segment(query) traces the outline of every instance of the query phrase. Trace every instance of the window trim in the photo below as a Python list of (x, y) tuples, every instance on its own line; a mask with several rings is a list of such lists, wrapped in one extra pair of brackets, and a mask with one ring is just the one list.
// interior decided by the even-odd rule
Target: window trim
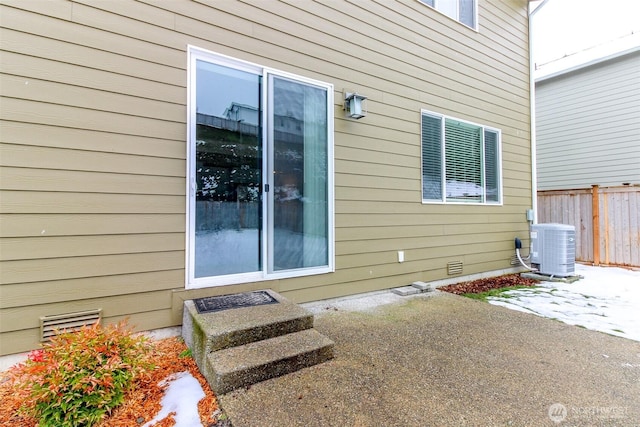
[[(187, 44), (187, 104), (186, 155), (187, 162), (185, 218), (186, 222), (185, 243), (185, 289), (199, 289), (208, 287), (274, 280), (335, 272), (335, 241), (334, 136), (334, 88), (333, 84), (245, 61)], [(191, 153), (196, 135), (195, 119), (196, 115), (196, 62), (202, 60), (224, 66), (262, 75), (265, 82), (262, 86), (263, 112), (263, 121), (266, 125), (270, 109), (269, 105), (268, 88), (266, 82), (270, 76), (281, 77), (326, 89), (327, 95), (327, 245), (328, 264), (323, 266), (302, 268), (281, 271), (269, 271), (265, 256), (261, 271), (198, 278), (194, 276), (195, 268), (195, 239), (192, 235), (195, 225), (195, 209), (193, 196), (195, 189), (195, 156)], [(268, 226), (266, 213), (268, 204), (265, 200), (263, 204), (263, 221), (262, 228), (266, 238), (262, 239), (262, 253), (268, 250), (267, 235)], [(268, 126), (264, 125), (262, 131), (262, 141), (268, 141)], [(266, 171), (269, 166), (267, 156), (263, 156), (263, 170)], [(263, 179), (263, 184), (272, 182)]]
[(432, 6), (423, 0), (416, 0), (421, 4), (430, 8), (436, 11), (442, 15), (464, 26), (477, 32), (479, 32), (479, 26), (478, 22), (479, 16), (478, 10), (479, 4), (479, 0), (473, 0), (474, 4), (474, 17), (473, 15), (474, 22), (474, 26), (470, 26), (460, 20), (460, 15), (459, 4), (456, 5), (456, 18), (451, 17), (439, 9), (438, 10), (437, 4), (439, 0), (434, 0), (434, 5)]
[[(500, 129), (451, 116), (424, 109), (421, 109), (420, 116), (420, 155), (421, 191), (421, 198), (422, 204), (438, 204), (461, 205), (486, 206), (502, 206), (504, 194), (503, 185), (502, 144), (502, 133)], [(498, 201), (487, 201), (486, 183), (485, 183), (481, 202), (447, 200), (446, 181), (446, 140), (445, 123), (447, 119), (456, 121), (478, 127), (482, 130), (482, 168), (481, 173), (484, 182), (486, 175), (485, 165), (486, 166), (485, 156), (484, 135), (486, 131), (494, 132), (497, 136), (497, 156), (498, 190), (499, 194)], [(424, 199), (424, 171), (423, 167), (424, 155), (422, 125), (424, 115), (434, 118), (440, 119), (441, 133), (441, 139), (440, 143), (441, 151), (441, 186), (442, 190), (440, 199)]]

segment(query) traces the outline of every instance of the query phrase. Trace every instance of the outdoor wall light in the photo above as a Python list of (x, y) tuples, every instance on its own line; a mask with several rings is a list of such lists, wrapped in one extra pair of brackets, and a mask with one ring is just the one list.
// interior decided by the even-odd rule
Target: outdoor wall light
[(357, 93), (345, 92), (345, 103), (344, 108), (348, 113), (348, 117), (355, 119), (359, 119), (366, 116), (367, 112), (363, 105), (367, 97)]

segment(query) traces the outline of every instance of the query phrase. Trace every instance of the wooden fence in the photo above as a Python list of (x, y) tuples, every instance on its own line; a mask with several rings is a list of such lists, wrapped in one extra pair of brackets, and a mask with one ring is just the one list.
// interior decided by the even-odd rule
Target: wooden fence
[(538, 223), (560, 223), (576, 226), (576, 260), (596, 264), (629, 266), (640, 267), (640, 187), (625, 186), (615, 187), (602, 187), (594, 186), (589, 189), (538, 191)]

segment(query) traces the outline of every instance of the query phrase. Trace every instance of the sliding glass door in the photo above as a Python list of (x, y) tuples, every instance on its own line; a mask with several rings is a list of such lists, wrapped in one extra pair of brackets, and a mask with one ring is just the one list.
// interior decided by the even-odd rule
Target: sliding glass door
[(256, 74), (197, 60), (196, 80), (195, 167), (195, 224), (194, 228), (195, 248), (195, 278), (261, 271), (262, 216), (261, 197), (262, 171), (260, 109), (261, 77)]
[(188, 262), (187, 287), (197, 287), (244, 282), (327, 272), (333, 269), (332, 198), (332, 128), (331, 124), (332, 90), (330, 85), (279, 73), (241, 62), (210, 55), (192, 53), (190, 85), (191, 122), (188, 170), (190, 185), (189, 193)]
[(283, 78), (272, 76), (269, 81), (272, 94), (270, 98), (273, 113), (270, 117), (270, 141), (273, 148), (271, 152), (273, 168), (273, 194), (269, 196), (273, 199), (273, 234), (272, 239), (273, 271), (295, 269), (328, 265), (328, 220), (327, 103), (326, 89)]

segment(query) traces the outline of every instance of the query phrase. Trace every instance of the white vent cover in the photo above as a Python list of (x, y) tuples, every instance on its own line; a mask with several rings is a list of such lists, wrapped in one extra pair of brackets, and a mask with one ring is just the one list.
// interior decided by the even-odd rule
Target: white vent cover
[(94, 325), (100, 321), (101, 317), (102, 309), (84, 311), (59, 315), (44, 316), (40, 318), (41, 341), (43, 342), (50, 341), (53, 336), (58, 332), (73, 332), (78, 330), (84, 326)]
[(461, 261), (453, 261), (447, 263), (447, 274), (450, 275), (455, 275), (462, 274), (463, 270), (463, 262)]
[(531, 226), (531, 234), (532, 250), (531, 263), (538, 269), (541, 274), (564, 277), (570, 276), (575, 274), (575, 227), (570, 225), (560, 224), (536, 224)]

